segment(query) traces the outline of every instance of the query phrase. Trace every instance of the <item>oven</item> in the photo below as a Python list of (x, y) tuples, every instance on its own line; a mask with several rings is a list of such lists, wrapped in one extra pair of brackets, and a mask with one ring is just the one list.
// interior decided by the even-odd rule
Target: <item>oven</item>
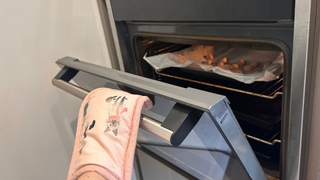
[[(312, 60), (303, 56), (312, 50), (307, 49), (311, 42), (302, 34), (312, 31), (313, 23), (305, 24), (306, 20), (315, 18), (310, 9), (304, 16), (297, 14), (308, 9), (304, 6), (298, 6), (306, 3), (299, 0), (269, 1), (258, 2), (249, 0), (231, 1), (160, 1), (149, 0), (129, 1), (100, 1), (100, 14), (105, 25), (104, 29), (110, 45), (109, 49), (113, 49), (114, 67), (120, 71), (89, 64), (75, 58), (65, 57), (56, 62), (63, 68), (53, 80), (54, 85), (82, 99), (91, 90), (98, 87), (109, 87), (148, 96), (152, 99), (154, 106), (150, 111), (145, 111), (142, 115), (135, 157), (135, 171), (138, 179), (280, 179), (303, 179), (306, 153), (305, 143), (307, 135), (304, 129), (307, 123), (306, 113), (309, 95)], [(261, 81), (248, 84), (210, 73), (192, 68), (177, 68), (173, 67), (157, 70), (143, 59), (147, 57), (180, 51), (194, 45), (198, 45), (248, 50), (253, 52), (262, 51), (281, 52), (283, 56), (283, 72), (274, 80), (266, 82)], [(316, 1), (307, 1), (311, 4)], [(158, 169), (171, 169), (165, 171)]]

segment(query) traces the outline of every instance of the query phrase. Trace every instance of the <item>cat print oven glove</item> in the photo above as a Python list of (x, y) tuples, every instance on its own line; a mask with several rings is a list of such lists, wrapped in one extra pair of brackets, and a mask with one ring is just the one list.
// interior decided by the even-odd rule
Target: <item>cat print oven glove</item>
[(83, 174), (87, 172), (93, 171), (98, 173), (108, 180), (127, 180), (131, 179), (134, 152), (135, 148), (140, 119), (141, 111), (152, 107), (152, 102), (145, 96), (133, 95), (122, 91), (105, 88), (99, 88), (88, 94), (84, 100), (80, 108), (76, 135), (74, 148), (68, 175), (68, 180), (76, 180)]

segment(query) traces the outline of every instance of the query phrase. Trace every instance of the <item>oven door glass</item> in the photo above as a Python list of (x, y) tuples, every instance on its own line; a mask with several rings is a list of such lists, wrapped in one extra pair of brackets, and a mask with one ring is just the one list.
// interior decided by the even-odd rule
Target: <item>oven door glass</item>
[[(53, 80), (53, 84), (70, 93), (80, 98), (84, 98), (86, 92), (101, 87), (107, 87), (127, 91), (131, 93), (149, 96), (154, 103), (153, 109), (144, 112), (141, 120), (137, 143), (137, 155), (139, 160), (140, 176), (144, 179), (176, 179), (167, 173), (163, 173), (158, 169), (157, 162), (179, 173), (178, 177), (189, 179), (258, 179), (260, 180), (267, 179), (263, 171), (243, 133), (229, 105), (228, 99), (224, 96), (191, 88), (183, 88), (165, 83), (119, 71), (83, 62), (73, 58), (67, 57), (56, 61), (63, 68)], [(157, 160), (153, 163), (145, 158), (140, 157), (150, 157)], [(68, 82), (72, 80), (72, 84)], [(155, 176), (158, 172), (159, 176)]]
[[(140, 176), (144, 179), (198, 179), (217, 180), (250, 179), (248, 174), (242, 165), (237, 159), (235, 154), (224, 139), (208, 114), (204, 114), (189, 134), (184, 140), (180, 146), (174, 147), (169, 143), (142, 129), (139, 130), (137, 147), (139, 167), (135, 167), (140, 169)], [(175, 102), (166, 100), (156, 96), (156, 105), (150, 110), (142, 113), (162, 122), (169, 113)]]

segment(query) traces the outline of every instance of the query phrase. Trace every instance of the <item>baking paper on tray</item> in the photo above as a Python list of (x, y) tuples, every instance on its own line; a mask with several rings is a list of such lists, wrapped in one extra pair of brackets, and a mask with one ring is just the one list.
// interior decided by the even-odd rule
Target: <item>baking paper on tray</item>
[[(198, 45), (194, 45), (190, 47), (177, 52), (169, 53), (147, 57), (147, 54), (145, 54), (144, 58), (152, 67), (158, 71), (160, 71), (166, 68), (173, 67), (186, 68), (184, 67), (201, 69), (208, 72), (217, 74), (237, 80), (244, 83), (248, 84), (252, 83), (256, 81), (264, 81), (268, 82), (277, 79), (283, 71), (283, 66), (284, 60), (282, 51), (275, 51), (257, 50), (234, 48), (217, 47), (209, 46)], [(213, 54), (215, 60), (218, 62), (224, 57), (227, 57), (228, 61), (228, 64), (232, 64), (236, 63), (241, 59), (245, 60), (247, 65), (251, 62), (255, 61), (259, 63), (258, 67), (254, 68), (254, 70), (247, 72), (242, 69), (242, 73), (237, 73), (229, 71), (220, 67), (216, 65), (211, 65), (205, 64), (206, 61), (205, 56), (209, 54)], [(263, 69), (263, 64), (267, 61), (271, 61), (273, 63), (264, 70)]]

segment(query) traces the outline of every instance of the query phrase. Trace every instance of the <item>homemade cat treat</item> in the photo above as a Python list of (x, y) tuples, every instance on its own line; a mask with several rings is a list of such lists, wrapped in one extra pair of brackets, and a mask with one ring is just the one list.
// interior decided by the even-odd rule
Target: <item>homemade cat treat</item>
[(237, 73), (243, 74), (241, 73), (244, 73), (240, 70), (232, 70), (232, 72)]
[(208, 60), (211, 60), (215, 57), (211, 54), (209, 54), (206, 56)]
[(244, 67), (244, 70), (247, 71), (252, 71), (253, 69), (253, 67), (249, 65), (248, 65)]
[(223, 67), (224, 65), (224, 64), (221, 60), (218, 64), (218, 66)]
[(216, 60), (214, 59), (210, 60), (207, 60), (207, 64), (212, 65), (214, 63), (216, 63)]
[(270, 66), (272, 62), (270, 61), (266, 61), (263, 66), (263, 70), (264, 70), (269, 66)]
[(231, 69), (238, 69), (239, 67), (239, 65), (237, 64), (232, 64), (231, 67)]
[(222, 68), (226, 69), (230, 69), (228, 68), (232, 67), (228, 64), (224, 64), (222, 67)]
[(260, 64), (258, 62), (254, 61), (252, 62), (250, 62), (249, 66), (252, 66), (254, 68), (258, 66)]
[(242, 66), (246, 64), (247, 63), (243, 60), (241, 59), (238, 61), (238, 65)]
[(225, 57), (223, 57), (220, 62), (227, 63), (227, 58)]

